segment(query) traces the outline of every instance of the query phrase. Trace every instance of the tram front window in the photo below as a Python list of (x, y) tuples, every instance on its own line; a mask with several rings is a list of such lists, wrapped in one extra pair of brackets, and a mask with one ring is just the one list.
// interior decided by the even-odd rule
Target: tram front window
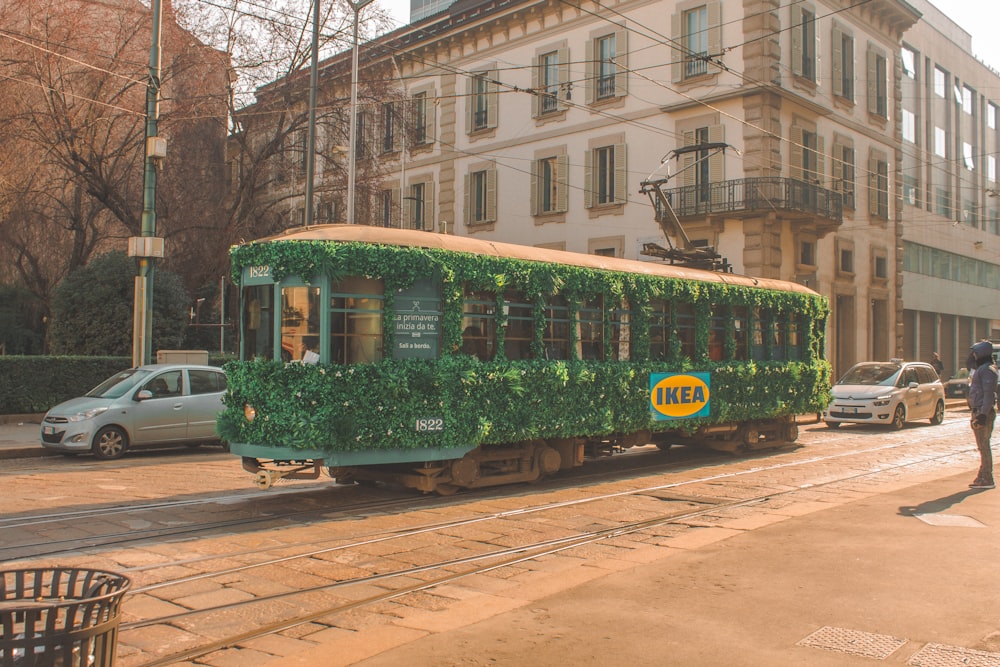
[(273, 285), (257, 285), (244, 288), (242, 296), (243, 310), (243, 358), (248, 360), (257, 358), (272, 359), (274, 354)]
[(281, 356), (284, 361), (301, 361), (311, 348), (314, 354), (320, 331), (320, 287), (295, 286), (297, 287), (282, 287), (281, 292), (282, 307), (281, 316)]
[(338, 364), (376, 363), (383, 358), (383, 322), (384, 286), (382, 280), (356, 277), (352, 277), (333, 284), (331, 288), (330, 311), (330, 362)]

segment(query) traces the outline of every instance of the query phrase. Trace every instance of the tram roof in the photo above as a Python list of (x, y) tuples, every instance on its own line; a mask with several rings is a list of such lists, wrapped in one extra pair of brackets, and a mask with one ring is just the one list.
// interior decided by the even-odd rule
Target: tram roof
[(292, 228), (278, 235), (264, 238), (259, 241), (317, 241), (352, 242), (440, 249), (450, 251), (576, 266), (593, 269), (649, 275), (811, 294), (817, 294), (814, 290), (794, 282), (688, 268), (648, 261), (639, 261), (500, 242), (482, 240), (469, 237), (415, 230), (388, 228), (364, 225), (331, 224)]

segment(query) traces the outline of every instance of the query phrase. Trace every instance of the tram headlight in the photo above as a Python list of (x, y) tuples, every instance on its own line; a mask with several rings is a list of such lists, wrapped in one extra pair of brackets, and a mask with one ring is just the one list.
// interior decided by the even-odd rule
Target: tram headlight
[(255, 408), (249, 404), (245, 404), (243, 410), (245, 418), (248, 422), (253, 422), (257, 415)]

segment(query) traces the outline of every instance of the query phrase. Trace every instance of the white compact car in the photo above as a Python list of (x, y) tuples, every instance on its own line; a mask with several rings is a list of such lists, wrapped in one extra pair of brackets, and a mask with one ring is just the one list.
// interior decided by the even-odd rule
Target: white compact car
[(852, 366), (832, 388), (833, 399), (823, 414), (823, 419), (830, 428), (836, 428), (842, 423), (878, 424), (890, 426), (894, 429), (901, 429), (907, 421), (927, 419), (934, 425), (941, 424), (944, 418), (945, 402), (944, 386), (934, 369), (929, 364), (921, 362), (905, 362), (899, 359), (894, 359), (888, 362), (863, 362)]

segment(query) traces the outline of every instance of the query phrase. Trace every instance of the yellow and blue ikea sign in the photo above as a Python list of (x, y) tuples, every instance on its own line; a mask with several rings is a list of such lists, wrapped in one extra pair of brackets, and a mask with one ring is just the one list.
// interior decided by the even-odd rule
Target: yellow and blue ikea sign
[(695, 373), (650, 373), (650, 407), (655, 420), (668, 420), (706, 417), (710, 415), (711, 373), (693, 372)]

